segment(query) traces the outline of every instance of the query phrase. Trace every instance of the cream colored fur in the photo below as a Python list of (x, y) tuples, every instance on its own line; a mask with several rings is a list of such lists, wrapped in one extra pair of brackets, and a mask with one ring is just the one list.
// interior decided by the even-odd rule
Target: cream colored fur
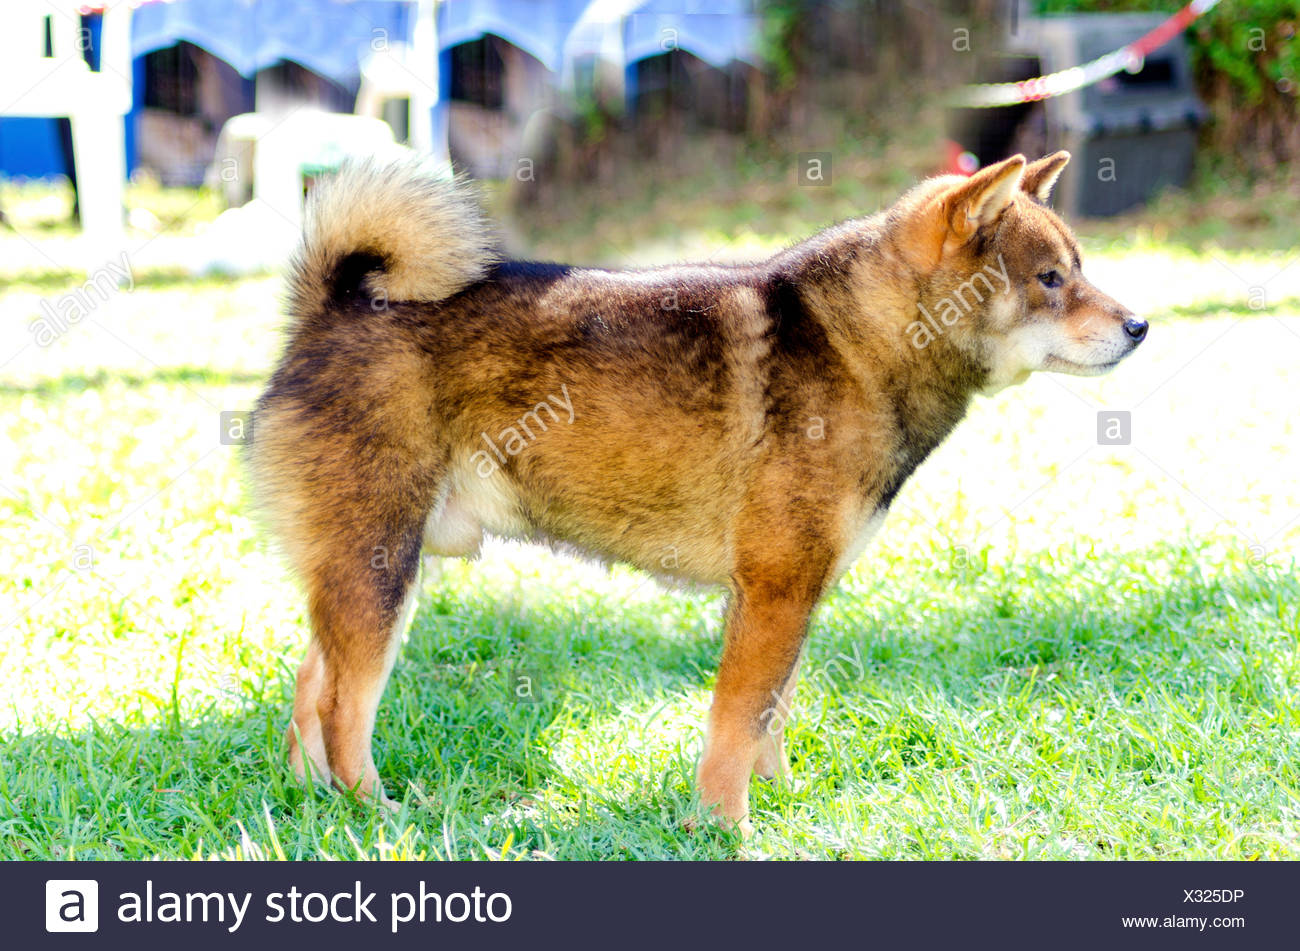
[(435, 301), (444, 299), (484, 277), (498, 257), (496, 235), (482, 209), (474, 188), (465, 181), (449, 177), (419, 158), (400, 161), (348, 160), (337, 174), (319, 183), (309, 196), (302, 241), (291, 267), (289, 281), (290, 313), (301, 318), (322, 308), (335, 282), (336, 269), (350, 254), (370, 254), (384, 259), (383, 269), (370, 272), (365, 285), (377, 308), (390, 301)]

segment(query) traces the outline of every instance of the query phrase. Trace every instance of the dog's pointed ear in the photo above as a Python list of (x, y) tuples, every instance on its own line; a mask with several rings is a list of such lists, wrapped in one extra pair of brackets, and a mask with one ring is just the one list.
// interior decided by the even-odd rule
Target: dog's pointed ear
[(1023, 155), (1016, 155), (979, 171), (953, 188), (943, 200), (948, 212), (949, 227), (956, 236), (963, 240), (970, 238), (978, 231), (995, 223), (1012, 201), (1025, 169), (1026, 161)]
[(1062, 150), (1033, 162), (1026, 166), (1022, 180), (1022, 187), (1025, 192), (1045, 203), (1049, 198), (1052, 190), (1061, 173), (1072, 157), (1068, 151)]

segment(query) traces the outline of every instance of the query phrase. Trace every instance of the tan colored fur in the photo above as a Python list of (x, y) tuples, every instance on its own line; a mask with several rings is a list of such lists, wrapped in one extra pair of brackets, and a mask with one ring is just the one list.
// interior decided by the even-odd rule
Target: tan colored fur
[(631, 273), (498, 260), (485, 223), (462, 187), (432, 178), (415, 165), (352, 167), (317, 195), (294, 273), (289, 344), (256, 411), (252, 465), (258, 497), (306, 590), (313, 635), (299, 678), (290, 737), (291, 762), (301, 775), (311, 763), (338, 785), (381, 800), (384, 791), (371, 756), (370, 733), (410, 604), (422, 546), (444, 555), (474, 555), (485, 532), (550, 542), (662, 575), (727, 586), (731, 600), (698, 784), (702, 803), (744, 827), (750, 776), (784, 774), (784, 713), (790, 707), (807, 624), (819, 600), (877, 530), (902, 483), (961, 419), (974, 395), (1020, 381), (1037, 369), (1101, 373), (1132, 350), (1147, 328), (1081, 277), (1077, 243), (1043, 202), (1069, 157), (1061, 153), (1028, 165), (1019, 155), (968, 178), (945, 177), (923, 182), (882, 215), (842, 223), (759, 264), (730, 267), (687, 265)]
[(384, 269), (371, 271), (366, 286), (377, 307), (385, 301), (438, 301), (481, 279), (495, 258), (496, 239), (472, 188), (465, 182), (443, 177), (417, 157), (398, 162), (360, 161), (349, 166), (348, 173), (324, 181), (312, 191), (307, 204), (303, 240), (292, 269), (290, 312), (298, 316), (313, 313), (326, 303), (320, 294), (343, 259), (360, 251), (385, 258)]

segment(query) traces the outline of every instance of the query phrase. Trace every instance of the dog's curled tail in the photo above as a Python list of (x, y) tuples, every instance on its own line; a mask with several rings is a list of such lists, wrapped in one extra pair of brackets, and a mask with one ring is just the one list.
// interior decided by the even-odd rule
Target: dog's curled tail
[(441, 301), (483, 277), (498, 257), (495, 236), (472, 187), (466, 181), (449, 177), (417, 157), (389, 161), (367, 159), (346, 161), (337, 174), (319, 183), (308, 197), (302, 241), (289, 267), (288, 304), (290, 315), (302, 319), (319, 313), (330, 303), (362, 293), (373, 302)]

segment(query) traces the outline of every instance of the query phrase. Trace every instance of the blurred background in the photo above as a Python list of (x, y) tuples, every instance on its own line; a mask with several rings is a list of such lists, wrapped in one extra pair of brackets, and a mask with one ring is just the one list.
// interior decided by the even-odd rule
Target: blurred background
[[(1041, 376), (978, 405), (897, 497), (887, 527), (818, 614), (791, 739), (801, 791), (755, 790), (762, 853), (824, 857), (1290, 857), (1300, 856), (1300, 670), (1298, 421), (1300, 156), (1300, 0), (667, 0), (183, 0), (97, 4), (7, 0), (0, 15), (0, 834), (0, 856), (356, 855), (726, 857), (726, 847), (663, 820), (689, 808), (693, 759), (717, 654), (721, 594), (666, 592), (645, 576), (494, 541), (477, 564), (448, 563), (430, 583), (378, 722), (379, 771), (409, 809), (396, 823), (285, 787), (278, 744), (306, 631), (302, 602), (244, 500), (239, 446), (254, 436), (248, 413), (280, 348), (280, 267), (298, 235), (305, 194), (347, 155), (417, 151), (480, 180), (514, 255), (621, 267), (760, 258), (842, 218), (877, 212), (924, 175), (971, 171), (1014, 152), (1072, 151), (1054, 200), (1081, 238), (1090, 280), (1152, 322), (1144, 348), (1105, 379)], [(527, 669), (539, 696), (522, 703), (509, 677)]]
[[(278, 267), (297, 227), (301, 194), (344, 156), (406, 145), (433, 155), (488, 183), (517, 228), (522, 252), (617, 261), (634, 222), (638, 244), (707, 228), (779, 235), (877, 207), (920, 175), (971, 170), (1019, 150), (1034, 155), (1069, 147), (1090, 173), (1067, 178), (1057, 204), (1072, 214), (1104, 218), (1141, 211), (1165, 196), (1183, 231), (1232, 242), (1232, 224), (1288, 220), (1295, 209), (1287, 174), (1298, 151), (1296, 5), (1285, 0), (1245, 0), (1169, 22), (1180, 4), (1166, 0), (782, 0), (181, 0), (93, 5), (23, 0), (7, 7), (4, 108), (0, 109), (0, 207), (6, 232), (40, 240), (41, 252), (18, 243), (4, 255), (9, 272), (90, 262), (129, 249), (138, 267), (252, 274)], [(1023, 82), (1111, 56), (1163, 26), (1145, 57), (1060, 96)], [(963, 85), (1021, 82), (997, 107), (964, 108)], [(831, 152), (822, 177), (796, 189), (799, 157)], [(629, 202), (644, 215), (601, 215), (611, 202)], [(1100, 225), (1098, 234), (1132, 233), (1127, 221)], [(62, 243), (79, 222), (93, 241)], [(1177, 189), (1191, 190), (1198, 200), (1178, 205)]]

